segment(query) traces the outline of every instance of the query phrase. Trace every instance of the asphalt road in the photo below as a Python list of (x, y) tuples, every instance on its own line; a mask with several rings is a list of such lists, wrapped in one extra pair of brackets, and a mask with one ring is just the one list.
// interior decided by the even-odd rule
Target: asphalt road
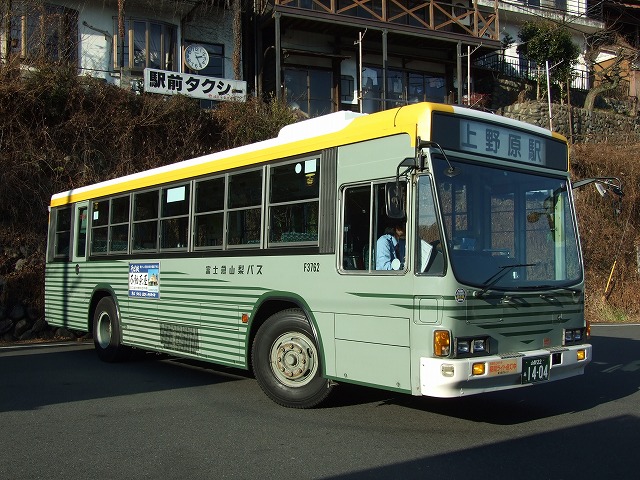
[(243, 372), (196, 363), (152, 357), (123, 364), (100, 363), (91, 344), (0, 349), (0, 479), (272, 479), (485, 479), (640, 479), (640, 326), (594, 326), (593, 330), (594, 360), (584, 376), (534, 387), (459, 399), (446, 400), (414, 397), (345, 385), (338, 386), (328, 405), (318, 409), (301, 411), (278, 407), (264, 396), (253, 378)]

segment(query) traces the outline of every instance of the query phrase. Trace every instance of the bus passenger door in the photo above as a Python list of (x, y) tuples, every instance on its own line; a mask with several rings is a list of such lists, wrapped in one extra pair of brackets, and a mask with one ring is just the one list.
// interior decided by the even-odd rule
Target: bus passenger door
[[(87, 302), (89, 295), (88, 287), (86, 282), (88, 273), (86, 268), (88, 211), (88, 200), (74, 205), (72, 224), (71, 249), (70, 257), (71, 261), (68, 274), (69, 284), (68, 292), (70, 305), (74, 306), (77, 310), (86, 308)], [(86, 316), (84, 313), (80, 317), (82, 320), (75, 319), (76, 322), (84, 322), (79, 325), (68, 325), (72, 328), (87, 329)]]

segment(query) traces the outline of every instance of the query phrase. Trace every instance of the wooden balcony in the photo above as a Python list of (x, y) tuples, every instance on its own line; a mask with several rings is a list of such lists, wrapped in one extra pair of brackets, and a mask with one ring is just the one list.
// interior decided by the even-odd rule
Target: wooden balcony
[(394, 25), (412, 27), (425, 30), (444, 33), (448, 32), (499, 41), (498, 0), (274, 0), (275, 6), (300, 9), (314, 12), (314, 14), (333, 15), (345, 18), (355, 18), (382, 24), (392, 29)]

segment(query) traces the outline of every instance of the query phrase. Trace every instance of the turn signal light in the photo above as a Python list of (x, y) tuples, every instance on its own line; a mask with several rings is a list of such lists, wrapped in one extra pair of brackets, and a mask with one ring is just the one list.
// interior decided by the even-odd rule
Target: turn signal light
[(485, 374), (485, 364), (486, 363), (483, 362), (479, 363), (473, 363), (472, 368), (472, 375), (476, 376)]
[(449, 356), (450, 352), (451, 339), (450, 338), (450, 332), (446, 330), (436, 330), (434, 333), (434, 355), (441, 357)]
[(584, 349), (581, 349), (577, 350), (577, 359), (578, 361), (582, 361), (586, 359), (586, 350)]

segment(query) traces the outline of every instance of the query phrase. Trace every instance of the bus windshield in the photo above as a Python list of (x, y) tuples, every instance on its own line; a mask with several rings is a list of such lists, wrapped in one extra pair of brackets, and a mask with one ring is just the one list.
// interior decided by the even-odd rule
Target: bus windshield
[(486, 290), (534, 289), (555, 287), (560, 288), (578, 284), (582, 279), (581, 262), (572, 207), (568, 192), (568, 177), (556, 177), (452, 161), (452, 165), (458, 169), (456, 176), (447, 176), (446, 171), (449, 166), (444, 159), (433, 158), (433, 169), (437, 185), (440, 211), (444, 227), (452, 269), (459, 282)]

